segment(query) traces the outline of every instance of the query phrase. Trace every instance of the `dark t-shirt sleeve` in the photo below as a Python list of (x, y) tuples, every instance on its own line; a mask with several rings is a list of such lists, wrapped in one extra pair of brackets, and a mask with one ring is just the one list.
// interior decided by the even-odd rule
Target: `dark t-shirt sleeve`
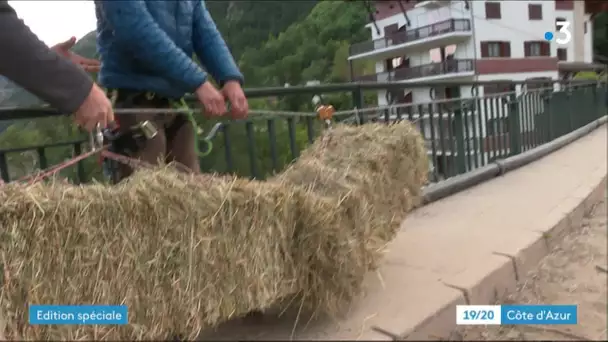
[(88, 95), (93, 85), (93, 81), (85, 71), (48, 48), (45, 44), (38, 39), (18, 16), (6, 0), (0, 0), (0, 74), (47, 102), (53, 107), (65, 113), (73, 113), (79, 108)]

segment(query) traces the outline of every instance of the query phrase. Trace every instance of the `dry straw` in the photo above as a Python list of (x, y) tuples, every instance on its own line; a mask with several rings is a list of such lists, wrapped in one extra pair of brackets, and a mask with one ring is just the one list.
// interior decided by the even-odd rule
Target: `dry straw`
[[(339, 126), (318, 140), (285, 172), (265, 182), (215, 175), (192, 176), (177, 173), (167, 168), (137, 173), (126, 182), (112, 187), (96, 184), (77, 186), (58, 183), (27, 186), (10, 184), (0, 188), (0, 263), (1, 267), (0, 320), (5, 322), (4, 336), (9, 339), (108, 340), (161, 339), (180, 334), (192, 340), (203, 330), (256, 309), (264, 309), (298, 298), (311, 308), (334, 314), (357, 294), (366, 272), (375, 267), (385, 244), (393, 238), (404, 215), (415, 204), (429, 164), (420, 134), (407, 122), (393, 125)], [(27, 304), (126, 304), (129, 309), (129, 325), (123, 326), (28, 326)]]

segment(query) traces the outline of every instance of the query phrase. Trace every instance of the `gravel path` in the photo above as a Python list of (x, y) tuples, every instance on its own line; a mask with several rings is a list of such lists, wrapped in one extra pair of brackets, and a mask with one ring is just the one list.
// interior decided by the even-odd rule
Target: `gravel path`
[(591, 215), (585, 219), (582, 229), (571, 233), (541, 262), (536, 272), (530, 274), (526, 280), (519, 285), (518, 291), (502, 299), (501, 304), (578, 304), (578, 324), (574, 326), (478, 326), (464, 327), (453, 333), (452, 340), (515, 340), (522, 341), (545, 340), (607, 340), (608, 311), (607, 292), (608, 273), (607, 238), (607, 210), (606, 195), (604, 200), (595, 207)]

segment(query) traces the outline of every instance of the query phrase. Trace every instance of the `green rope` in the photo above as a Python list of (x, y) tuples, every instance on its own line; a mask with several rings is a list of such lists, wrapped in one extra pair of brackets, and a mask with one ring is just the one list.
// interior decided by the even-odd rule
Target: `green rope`
[[(176, 109), (182, 109), (187, 112), (183, 114), (187, 117), (193, 128), (195, 140), (194, 146), (196, 154), (200, 157), (206, 157), (211, 153), (213, 148), (213, 144), (211, 140), (206, 138), (201, 139), (200, 136), (203, 132), (202, 128), (198, 125), (194, 116), (194, 111), (189, 107), (184, 98), (182, 98), (178, 101), (171, 101), (172, 106)], [(116, 91), (111, 91), (108, 89), (104, 89), (109, 96), (113, 107), (115, 106), (117, 95)], [(199, 144), (202, 140), (205, 144), (206, 148), (201, 152)]]
[[(192, 125), (194, 134), (195, 140), (194, 146), (196, 154), (200, 157), (206, 157), (211, 153), (213, 148), (213, 144), (211, 140), (207, 139), (201, 139), (200, 136), (203, 132), (202, 128), (198, 125), (194, 116), (194, 111), (189, 107), (184, 98), (181, 98), (179, 102), (173, 102), (173, 107), (176, 109), (182, 109), (186, 111), (184, 114)], [(204, 151), (201, 151), (199, 144), (202, 140), (206, 147)]]

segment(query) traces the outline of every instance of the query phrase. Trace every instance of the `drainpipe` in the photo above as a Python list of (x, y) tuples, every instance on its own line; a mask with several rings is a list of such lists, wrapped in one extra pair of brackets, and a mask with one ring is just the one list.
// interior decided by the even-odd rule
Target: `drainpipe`
[[(465, 0), (465, 8), (469, 10), (470, 14), (470, 25), (472, 34), (473, 48), (473, 68), (475, 73), (474, 82), (479, 82), (479, 76), (477, 72), (477, 46), (475, 25), (474, 4), (469, 5), (469, 2)], [(469, 120), (473, 126), (485, 127), (487, 123), (481, 123), (481, 108), (477, 108), (478, 100), (473, 100), (474, 105), (471, 107), (476, 115), (473, 118), (473, 120)], [(457, 168), (461, 170), (465, 169), (464, 140), (464, 136), (461, 136), (462, 140), (457, 142), (458, 146), (458, 152), (459, 156), (457, 164)], [(475, 155), (475, 158), (483, 160), (484, 147), (479, 146), (479, 151), (474, 151), (480, 155)], [(474, 85), (471, 89), (471, 95), (479, 96), (479, 90), (477, 85)], [(460, 122), (456, 124), (463, 125), (462, 116), (459, 116)], [(481, 125), (476, 124), (476, 120), (480, 121)], [(475, 87), (477, 91), (473, 92), (473, 87)], [(468, 130), (469, 126), (464, 128)]]
[[(475, 82), (479, 81), (478, 77), (476, 64), (477, 58), (477, 45), (476, 36), (475, 25), (474, 6), (470, 6), (470, 20), (472, 36), (473, 44), (474, 44), (473, 49), (474, 56), (473, 57), (474, 65), (473, 65), (475, 73)], [(468, 4), (467, 0), (464, 2)]]

